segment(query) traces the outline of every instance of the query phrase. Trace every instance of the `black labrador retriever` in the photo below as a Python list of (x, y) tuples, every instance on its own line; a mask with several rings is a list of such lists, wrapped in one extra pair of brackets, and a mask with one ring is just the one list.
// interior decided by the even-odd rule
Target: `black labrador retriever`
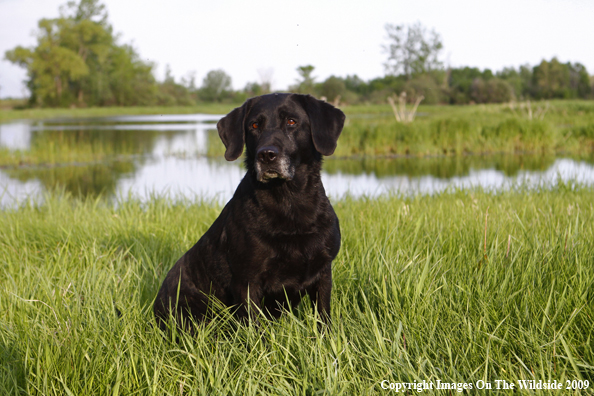
[(225, 157), (228, 161), (236, 160), (246, 147), (245, 165), (248, 170), (233, 196), (210, 228), (191, 249), (181, 257), (167, 275), (158, 293), (154, 307), (156, 317), (162, 328), (171, 312), (179, 324), (191, 316), (197, 321), (203, 320), (214, 297), (227, 306), (237, 308), (235, 315), (242, 320), (260, 311), (269, 317), (278, 317), (287, 306), (295, 307), (305, 294), (309, 295), (320, 316), (327, 322), (330, 318), (330, 301), (332, 284), (331, 265), (339, 250), (341, 238), (338, 219), (328, 199), (321, 181), (320, 172), (323, 156), (333, 154), (345, 120), (344, 113), (327, 103), (306, 95), (284, 93), (264, 95), (250, 99), (220, 120), (216, 127), (226, 148)]

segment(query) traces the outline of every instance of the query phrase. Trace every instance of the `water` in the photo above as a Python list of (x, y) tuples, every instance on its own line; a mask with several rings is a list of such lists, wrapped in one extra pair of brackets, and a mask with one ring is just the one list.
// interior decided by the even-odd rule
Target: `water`
[[(229, 163), (220, 156), (208, 156), (209, 148), (221, 144), (216, 133), (215, 123), (221, 115), (188, 115), (127, 116), (91, 119), (61, 119), (42, 122), (19, 121), (0, 125), (0, 155), (9, 151), (48, 157), (43, 165), (0, 165), (0, 205), (5, 206), (31, 199), (39, 199), (45, 191), (57, 188), (64, 189), (75, 196), (102, 196), (109, 198), (131, 195), (144, 199), (155, 193), (212, 199), (224, 203), (230, 198), (245, 172), (240, 160)], [(394, 192), (406, 194), (433, 194), (451, 188), (470, 188), (478, 186), (492, 190), (498, 190), (522, 183), (532, 186), (545, 186), (557, 183), (558, 178), (564, 181), (574, 180), (590, 185), (594, 184), (594, 159), (534, 155), (530, 156), (498, 155), (486, 157), (384, 158), (338, 159), (330, 157), (326, 159), (322, 178), (327, 192), (333, 199), (349, 195), (356, 197), (365, 196), (373, 197)], [(59, 152), (77, 154), (76, 161), (60, 160)]]

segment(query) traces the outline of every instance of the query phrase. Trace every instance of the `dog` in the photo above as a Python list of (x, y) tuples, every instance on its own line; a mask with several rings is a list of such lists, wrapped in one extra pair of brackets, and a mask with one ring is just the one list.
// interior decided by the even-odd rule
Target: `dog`
[(226, 148), (225, 159), (232, 162), (240, 157), (245, 146), (245, 165), (247, 171), (234, 194), (210, 228), (189, 251), (181, 257), (168, 273), (155, 300), (154, 313), (160, 325), (164, 329), (168, 317), (173, 314), (179, 327), (191, 317), (197, 322), (203, 321), (212, 307), (213, 297), (226, 306), (233, 307), (235, 316), (243, 322), (252, 315), (262, 313), (269, 318), (278, 318), (285, 309), (296, 307), (305, 295), (309, 296), (321, 319), (328, 324), (330, 320), (330, 306), (332, 283), (332, 262), (339, 252), (341, 241), (339, 222), (322, 185), (320, 173), (323, 156), (333, 155), (345, 121), (344, 113), (330, 104), (308, 95), (281, 93), (274, 93), (249, 99), (240, 107), (234, 109), (217, 123), (218, 133)]

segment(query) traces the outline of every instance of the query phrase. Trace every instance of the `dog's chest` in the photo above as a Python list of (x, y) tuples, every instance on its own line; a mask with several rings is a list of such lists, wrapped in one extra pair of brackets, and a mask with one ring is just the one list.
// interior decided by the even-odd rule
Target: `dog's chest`
[(328, 252), (326, 251), (319, 235), (313, 236), (295, 236), (290, 240), (282, 242), (277, 242), (276, 246), (270, 251), (270, 255), (263, 260), (260, 275), (260, 281), (264, 288), (273, 291), (280, 291), (291, 288), (301, 290), (306, 288), (317, 279), (319, 273), (328, 262)]

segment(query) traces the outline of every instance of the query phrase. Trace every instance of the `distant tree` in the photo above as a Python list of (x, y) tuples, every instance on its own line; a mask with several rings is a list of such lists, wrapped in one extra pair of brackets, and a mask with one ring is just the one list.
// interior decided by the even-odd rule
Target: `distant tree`
[(169, 65), (166, 66), (165, 78), (162, 83), (158, 84), (157, 103), (158, 105), (167, 106), (173, 106), (175, 105), (186, 106), (195, 104), (188, 89), (184, 84), (180, 84), (176, 82)]
[(477, 68), (463, 67), (465, 68), (456, 68), (448, 70), (448, 86), (447, 90), (450, 104), (467, 104), (471, 102), (480, 103), (499, 103), (511, 100), (514, 96), (514, 91), (506, 79), (501, 76), (511, 79), (518, 77), (518, 73), (513, 69), (506, 69), (504, 74), (497, 73), (497, 78), (489, 68), (482, 71)]
[(97, 0), (80, 0), (80, 2), (71, 1), (61, 8), (61, 16), (55, 19), (43, 19), (38, 22), (37, 46), (30, 48), (19, 46), (5, 53), (6, 59), (27, 69), (28, 78), (27, 85), (31, 93), (30, 104), (43, 106), (96, 105), (129, 105), (154, 101), (155, 83), (152, 73), (153, 64), (142, 61), (131, 46), (117, 45), (113, 30), (107, 21), (107, 14), (104, 6)]
[(590, 77), (586, 69), (582, 64), (578, 63), (568, 64), (570, 75), (570, 87), (573, 92), (575, 92), (576, 96), (580, 98), (586, 98), (590, 97), (592, 93), (592, 89), (590, 85)]
[(209, 71), (203, 80), (200, 90), (200, 98), (206, 101), (220, 101), (230, 93), (232, 87), (231, 84), (232, 81), (230, 76), (221, 69)]
[(350, 91), (354, 92), (360, 95), (364, 95), (368, 93), (368, 84), (363, 80), (356, 75), (347, 75), (344, 81), (346, 89)]
[(311, 76), (315, 67), (311, 65), (307, 65), (305, 66), (300, 66), (296, 69), (300, 77), (297, 81), (296, 79), (297, 85), (291, 87), (290, 89), (295, 92), (303, 94), (315, 94), (315, 77)]
[(258, 72), (259, 80), (259, 84), (258, 84), (261, 89), (261, 94), (267, 94), (272, 92), (274, 69), (269, 68), (267, 69), (259, 69)]
[(384, 64), (386, 73), (394, 75), (403, 74), (409, 79), (414, 75), (443, 69), (443, 64), (439, 59), (439, 55), (443, 48), (443, 46), (440, 35), (434, 30), (429, 31), (418, 22), (410, 26), (388, 24), (384, 25), (388, 35), (388, 44), (382, 46), (384, 51), (388, 53), (388, 61)]
[(471, 99), (476, 103), (500, 103), (509, 102), (513, 96), (511, 86), (505, 81), (498, 78), (485, 79), (483, 78), (475, 78), (471, 87)]
[(561, 63), (556, 57), (548, 61), (544, 60), (532, 69), (532, 95), (536, 98), (540, 99), (561, 98), (586, 98), (590, 97), (592, 93), (592, 89), (589, 83), (589, 75), (585, 67), (578, 63)]
[(26, 48), (19, 46), (5, 53), (6, 59), (23, 67), (27, 68), (29, 77), (28, 88), (32, 91), (34, 99), (40, 104), (46, 104), (57, 106), (64, 104), (64, 93), (68, 91), (70, 82), (75, 82), (89, 73), (88, 67), (80, 56), (74, 51), (60, 45), (59, 20), (41, 19), (38, 24), (40, 30), (38, 34), (38, 46), (34, 48)]
[(517, 70), (512, 67), (507, 67), (496, 73), (497, 78), (499, 78), (507, 82), (513, 91), (513, 96), (518, 99), (525, 99), (530, 97), (532, 86), (532, 68), (527, 65), (523, 65)]
[(110, 59), (105, 72), (98, 75), (96, 85), (100, 91), (96, 93), (97, 101), (97, 105), (114, 105), (133, 106), (150, 105), (155, 103), (158, 90), (155, 79), (152, 73), (154, 64), (142, 61), (134, 48), (128, 45), (121, 46), (114, 46), (110, 51)]
[(483, 74), (478, 68), (463, 67), (465, 68), (453, 68), (448, 71), (448, 80), (450, 103), (455, 104), (468, 104), (471, 100), (471, 90), (474, 82), (478, 79), (482, 80)]
[(553, 58), (550, 62), (544, 60), (538, 65), (533, 68), (533, 80), (535, 91), (535, 96), (538, 98), (548, 99), (555, 98), (568, 98), (572, 96), (569, 91), (570, 79), (570, 73), (567, 65), (560, 63), (557, 58)]
[(248, 82), (244, 88), (244, 92), (248, 97), (252, 97), (257, 96), (264, 94), (264, 90), (260, 84), (256, 82)]
[(329, 102), (334, 102), (339, 96), (344, 98), (346, 91), (346, 87), (345, 82), (341, 78), (333, 76), (329, 76), (322, 84), (320, 88), (320, 95), (326, 97)]
[(89, 68), (89, 73), (82, 78), (72, 83), (70, 88), (75, 95), (79, 105), (84, 105), (86, 100), (92, 104), (98, 104), (107, 97), (100, 98), (101, 93), (109, 96), (109, 91), (99, 86), (107, 83), (101, 75), (108, 68), (109, 56), (115, 44), (115, 39), (112, 28), (109, 24), (105, 6), (96, 0), (80, 0), (80, 4), (72, 1), (61, 7), (61, 17), (57, 20), (60, 25), (61, 46), (68, 48), (76, 52)]
[(181, 84), (191, 93), (193, 93), (197, 91), (196, 82), (196, 72), (194, 71), (189, 71), (181, 80)]
[(415, 76), (411, 79), (406, 81), (401, 91), (403, 91), (407, 93), (406, 97), (408, 102), (415, 103), (419, 97), (424, 97), (423, 104), (437, 104), (448, 100), (442, 89), (437, 83), (435, 79), (432, 75), (427, 73), (428, 74), (420, 74)]

